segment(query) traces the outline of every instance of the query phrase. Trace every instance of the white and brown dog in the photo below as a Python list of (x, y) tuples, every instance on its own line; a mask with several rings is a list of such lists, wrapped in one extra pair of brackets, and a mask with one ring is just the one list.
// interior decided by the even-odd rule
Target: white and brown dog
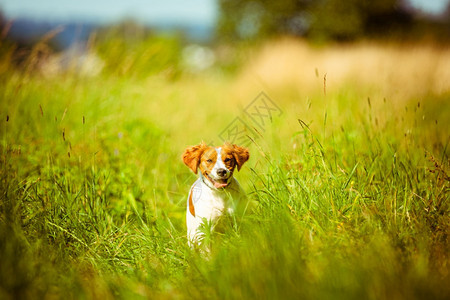
[(190, 190), (187, 201), (187, 210), (186, 214), (187, 234), (189, 245), (196, 245), (202, 240), (202, 234), (198, 229), (205, 221), (210, 223), (214, 227), (217, 222), (222, 216), (233, 213), (238, 203), (244, 201), (245, 195), (237, 180), (232, 176), (236, 166), (238, 171), (249, 158), (249, 151), (245, 148), (227, 143), (219, 147), (213, 147), (202, 144), (187, 148), (182, 156), (183, 161), (196, 175), (198, 171), (199, 177)]

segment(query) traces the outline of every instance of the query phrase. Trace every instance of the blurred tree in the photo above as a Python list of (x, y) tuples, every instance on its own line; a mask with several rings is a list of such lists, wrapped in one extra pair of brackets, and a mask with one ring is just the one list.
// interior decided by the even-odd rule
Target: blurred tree
[(268, 36), (275, 34), (281, 34), (285, 33), (296, 34), (304, 33), (308, 26), (308, 9), (311, 4), (312, 0), (281, 0), (277, 1), (263, 0), (219, 0), (220, 10), (221, 11), (218, 24), (219, 37), (226, 40), (245, 39), (249, 39)]
[(364, 29), (365, 15), (362, 8), (364, 1), (356, 0), (348, 0), (344, 1), (336, 0), (324, 0), (322, 1), (315, 1), (315, 2), (311, 10), (312, 14), (312, 18), (309, 30), (307, 35), (315, 39), (330, 39), (344, 40), (353, 39), (364, 34)]
[(221, 12), (218, 25), (218, 33), (220, 38), (227, 40), (262, 38), (282, 34), (304, 36), (315, 39), (325, 39), (348, 40), (356, 39), (365, 36), (376, 36), (387, 35), (407, 30), (413, 21), (413, 11), (408, 9), (404, 0), (345, 0), (281, 0), (277, 1), (261, 0), (219, 0)]
[(373, 36), (390, 36), (407, 33), (414, 25), (414, 12), (410, 9), (408, 9), (407, 3), (403, 0), (380, 0), (374, 1), (366, 0), (361, 2), (363, 3), (362, 12), (365, 18), (364, 31), (366, 35)]

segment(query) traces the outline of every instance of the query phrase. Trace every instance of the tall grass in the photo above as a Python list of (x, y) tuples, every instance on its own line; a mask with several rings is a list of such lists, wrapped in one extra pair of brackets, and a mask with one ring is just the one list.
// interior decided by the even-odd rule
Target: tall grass
[[(0, 298), (204, 298), (233, 299), (237, 298), (378, 299), (444, 299), (449, 297), (449, 163), (448, 152), (449, 86), (420, 85), (420, 93), (415, 95), (409, 92), (419, 88), (414, 73), (385, 90), (385, 76), (377, 82), (374, 75), (368, 85), (353, 75), (337, 84), (334, 69), (326, 67), (314, 70), (324, 60), (320, 57), (308, 60), (312, 88), (303, 91), (290, 74), (281, 69), (270, 75), (293, 79), (282, 82), (261, 77), (254, 69), (260, 63), (251, 61), (238, 76), (221, 74), (217, 69), (202, 75), (170, 77), (163, 75), (129, 76), (122, 70), (111, 75), (108, 70), (95, 76), (85, 77), (70, 71), (53, 77), (43, 77), (37, 72), (19, 70), (3, 60), (0, 92), (1, 112), (0, 291)], [(237, 175), (252, 201), (251, 211), (213, 236), (211, 255), (207, 258), (187, 247), (184, 219), (187, 193), (195, 178), (179, 159), (184, 147), (204, 140), (219, 143), (218, 135), (237, 115), (253, 126), (242, 110), (263, 89), (284, 112), (256, 136), (250, 147), (251, 159)], [(431, 48), (422, 53), (427, 71), (449, 53)], [(350, 47), (343, 50), (330, 49), (336, 58), (349, 54), (364, 56), (362, 64), (374, 58), (364, 50)], [(395, 61), (392, 48), (377, 47), (374, 55)], [(290, 59), (302, 59), (302, 54), (294, 51)], [(283, 50), (282, 43), (271, 46)]]

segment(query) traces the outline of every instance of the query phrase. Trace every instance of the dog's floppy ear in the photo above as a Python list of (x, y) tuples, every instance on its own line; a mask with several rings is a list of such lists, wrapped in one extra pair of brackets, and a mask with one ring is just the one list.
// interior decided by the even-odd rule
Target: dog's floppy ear
[(237, 166), (238, 172), (242, 166), (249, 158), (249, 152), (247, 148), (241, 147), (233, 144), (233, 155), (236, 160)]
[(196, 174), (197, 174), (197, 170), (200, 163), (200, 159), (204, 151), (206, 150), (207, 146), (203, 141), (200, 145), (189, 147), (185, 150), (182, 156), (182, 159), (185, 164)]

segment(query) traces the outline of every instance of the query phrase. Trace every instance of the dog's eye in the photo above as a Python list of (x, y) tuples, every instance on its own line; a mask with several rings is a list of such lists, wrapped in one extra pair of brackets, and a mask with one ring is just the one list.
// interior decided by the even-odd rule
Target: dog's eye
[(208, 163), (212, 163), (212, 159), (208, 159), (207, 161)]
[(227, 158), (223, 161), (225, 162), (229, 162), (233, 159), (230, 158)]

